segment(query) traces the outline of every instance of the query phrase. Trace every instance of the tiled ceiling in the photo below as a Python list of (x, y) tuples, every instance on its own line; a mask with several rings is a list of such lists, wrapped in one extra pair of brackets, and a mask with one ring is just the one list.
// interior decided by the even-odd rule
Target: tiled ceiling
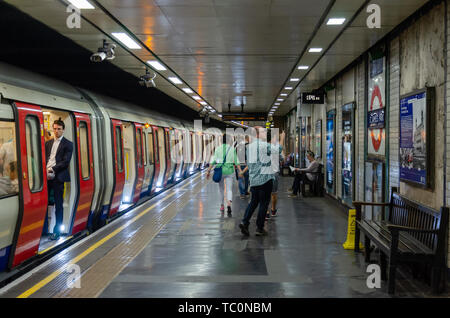
[[(113, 63), (138, 77), (145, 73), (146, 61), (157, 58), (168, 67), (168, 71), (159, 71), (155, 81), (158, 89), (196, 110), (202, 107), (180, 88), (190, 87), (218, 112), (227, 111), (230, 102), (232, 111), (240, 111), (243, 102), (245, 112), (267, 112), (279, 96), (291, 76), (300, 77), (302, 81), (291, 86), (297, 87), (280, 106), (275, 115), (282, 115), (295, 106), (299, 90), (307, 90), (317, 88), (341, 70), (427, 1), (421, 0), (377, 0), (381, 8), (382, 29), (368, 29), (365, 22), (369, 14), (365, 9), (369, 2), (362, 0), (99, 0), (87, 0), (94, 6), (94, 10), (80, 10), (83, 17), (81, 28), (69, 29), (66, 24), (68, 0), (6, 0), (11, 4), (87, 49), (95, 53), (101, 45), (104, 38), (114, 42), (111, 32), (128, 32), (143, 48), (135, 51), (119, 45)], [(333, 16), (341, 16), (347, 19), (343, 26), (335, 27), (325, 26), (327, 19)], [(323, 53), (312, 55), (305, 50), (312, 45), (321, 45), (324, 49)], [(177, 75), (186, 85), (175, 85), (165, 79), (171, 75)], [(295, 69), (299, 64), (306, 63), (314, 68), (300, 72)]]

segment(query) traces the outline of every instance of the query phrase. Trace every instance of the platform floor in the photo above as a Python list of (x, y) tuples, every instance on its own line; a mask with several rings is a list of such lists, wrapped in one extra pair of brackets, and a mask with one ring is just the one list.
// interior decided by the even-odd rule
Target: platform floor
[[(286, 191), (291, 185), (292, 177), (280, 177), (278, 216), (266, 222), (267, 237), (255, 237), (256, 211), (252, 219), (249, 237), (243, 236), (238, 227), (248, 202), (239, 198), (237, 183), (234, 184), (233, 212), (231, 218), (220, 212), (218, 185), (206, 179), (203, 171), (147, 202), (62, 252), (9, 285), (0, 290), (0, 297), (66, 297), (137, 298), (151, 297), (172, 298), (242, 298), (264, 297), (277, 298), (304, 297), (389, 297), (384, 281), (379, 289), (369, 289), (366, 282), (369, 274), (362, 255), (342, 248), (347, 232), (347, 216), (332, 199), (325, 198), (312, 198), (290, 199)], [(407, 272), (399, 271), (395, 297), (432, 297), (429, 286), (411, 278)], [(75, 280), (78, 272), (82, 275), (80, 280)], [(438, 297), (450, 297), (449, 293)]]

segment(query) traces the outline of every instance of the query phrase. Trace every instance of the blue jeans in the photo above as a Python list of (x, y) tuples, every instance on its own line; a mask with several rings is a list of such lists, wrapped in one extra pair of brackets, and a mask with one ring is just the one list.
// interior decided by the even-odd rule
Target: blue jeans
[[(249, 173), (248, 171), (244, 173), (244, 177), (242, 178), (238, 178), (238, 180), (239, 190), (241, 195), (245, 195), (248, 191), (249, 183)], [(243, 170), (242, 166), (241, 169)], [(245, 169), (245, 166), (244, 167)]]

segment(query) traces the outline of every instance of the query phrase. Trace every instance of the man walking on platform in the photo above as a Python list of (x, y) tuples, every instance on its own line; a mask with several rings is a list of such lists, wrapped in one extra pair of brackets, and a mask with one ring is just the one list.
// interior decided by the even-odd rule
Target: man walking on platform
[[(257, 125), (256, 130), (256, 138), (252, 138), (251, 142), (248, 146), (248, 161), (247, 166), (241, 174), (249, 170), (249, 177), (251, 193), (251, 200), (246, 210), (244, 217), (239, 225), (241, 232), (245, 235), (249, 235), (249, 231), (248, 229), (253, 213), (259, 205), (259, 208), (256, 223), (257, 228), (256, 233), (257, 236), (267, 235), (267, 233), (264, 228), (266, 212), (269, 205), (272, 191), (274, 176), (274, 171), (271, 165), (272, 161), (272, 154), (276, 154), (276, 165), (278, 162), (279, 148), (266, 142), (263, 133), (265, 129)], [(263, 158), (268, 160), (262, 160)]]
[(65, 138), (63, 137), (65, 126), (64, 122), (60, 118), (54, 121), (53, 125), (54, 139), (50, 140), (45, 143), (46, 158), (47, 166), (48, 187), (49, 195), (52, 190), (54, 199), (56, 222), (51, 239), (56, 241), (59, 237), (61, 232), (61, 226), (63, 222), (63, 204), (64, 182), (70, 182), (69, 164), (72, 157), (73, 147), (73, 143)]

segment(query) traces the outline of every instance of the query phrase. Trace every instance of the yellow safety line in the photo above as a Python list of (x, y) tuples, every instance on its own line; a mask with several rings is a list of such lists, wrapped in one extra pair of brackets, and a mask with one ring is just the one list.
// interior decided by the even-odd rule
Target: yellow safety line
[[(128, 226), (133, 223), (146, 214), (151, 210), (157, 205), (162, 202), (174, 195), (177, 192), (173, 192), (155, 203), (128, 222), (117, 229), (101, 240), (94, 244), (85, 251), (74, 258), (67, 263), (65, 267), (76, 263), (81, 260), (106, 242), (115, 236)], [(27, 298), (46, 285), (58, 276), (63, 272), (62, 268), (57, 270), (23, 293), (16, 297), (19, 298)], [(180, 188), (178, 189), (180, 190), (191, 184), (195, 180), (199, 178), (204, 173), (191, 180), (191, 183), (188, 183)]]

